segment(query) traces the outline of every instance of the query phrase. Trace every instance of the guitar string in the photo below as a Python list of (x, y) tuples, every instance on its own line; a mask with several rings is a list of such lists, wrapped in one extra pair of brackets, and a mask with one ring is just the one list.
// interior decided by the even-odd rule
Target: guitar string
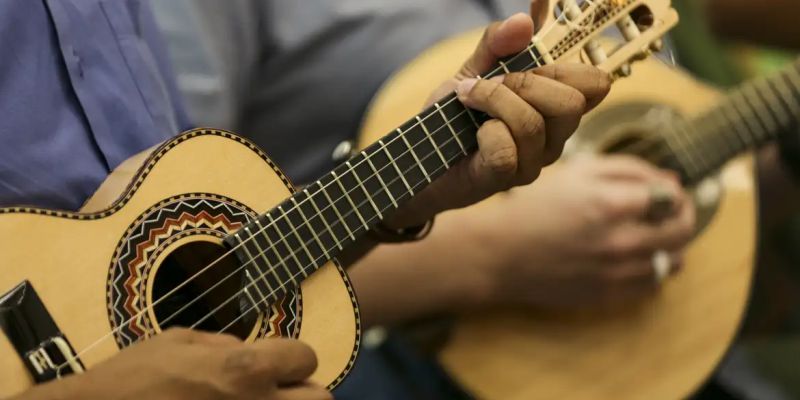
[[(226, 257), (230, 255), (239, 248), (245, 245), (248, 241), (255, 240), (255, 235), (250, 238), (243, 241), (229, 250), (221, 256), (199, 271), (191, 277), (164, 295), (151, 305), (146, 307), (133, 316), (121, 322), (118, 327), (113, 329), (108, 333), (99, 338), (94, 342), (86, 346), (73, 357), (71, 359), (77, 358), (98, 345), (110, 337), (116, 332), (120, 331), (123, 327), (132, 321), (142, 316), (146, 312), (154, 307), (172, 295), (181, 288)], [(257, 234), (263, 233), (268, 228), (276, 224), (280, 218), (287, 218), (287, 213), (297, 208), (306, 201), (310, 199), (312, 195), (308, 193), (308, 198), (300, 202), (284, 213), (284, 215), (273, 222), (264, 226), (263, 228), (255, 232)], [(564, 15), (562, 14), (547, 27), (537, 34), (538, 38), (546, 35), (558, 25)], [(511, 58), (507, 63), (511, 63), (524, 54), (531, 54), (536, 47), (536, 42), (529, 45), (522, 51)], [(430, 114), (418, 120), (419, 121), (406, 129), (406, 132), (418, 126), (437, 113), (430, 113)], [(529, 64), (521, 70), (523, 71), (537, 64), (541, 66), (540, 62), (543, 61), (543, 55), (540, 55), (541, 58), (536, 59), (532, 58), (533, 63)], [(504, 69), (502, 65), (483, 76), (485, 78), (498, 73)], [(334, 182), (332, 182), (327, 185), (322, 185), (318, 180), (317, 183), (320, 188), (315, 194), (319, 193)], [(443, 108), (457, 100), (457, 97), (449, 100), (441, 106)], [(335, 201), (338, 201), (346, 197), (345, 196), (358, 188), (353, 188)], [(447, 122), (451, 122), (467, 111), (462, 111)], [(384, 147), (398, 139), (401, 136), (399, 135), (383, 145)], [(561, 49), (557, 46), (547, 52), (550, 53), (557, 52)], [(66, 362), (56, 367), (58, 373), (68, 362)], [(575, 33), (574, 30), (566, 32), (565, 36), (569, 36)], [(366, 160), (361, 160), (351, 168), (360, 165)], [(446, 124), (432, 133), (433, 134), (444, 128)], [(410, 152), (408, 149), (398, 157)], [(330, 205), (324, 208), (323, 211), (334, 206)], [(373, 174), (366, 178), (367, 180), (377, 174)], [(379, 172), (388, 167), (388, 165), (381, 168)], [(307, 221), (299, 226), (308, 225)], [(355, 211), (351, 211), (345, 215), (349, 215)], [(275, 269), (274, 268), (266, 272), (268, 273)], [(359, 206), (367, 203), (361, 202)], [(291, 253), (295, 255), (300, 251)], [(332, 226), (339, 222), (335, 221)], [(253, 262), (254, 258), (247, 263)], [(310, 240), (304, 243), (310, 243)], [(288, 257), (282, 261), (288, 260)], [(392, 182), (396, 181), (397, 177)], [(267, 249), (272, 251), (272, 248)]]
[[(687, 144), (686, 146), (678, 144), (677, 148), (672, 148), (667, 141), (668, 137), (656, 136), (649, 136), (635, 143), (622, 148), (616, 152), (640, 155), (656, 164), (666, 161), (677, 153), (685, 152), (714, 136), (716, 131), (697, 131), (699, 125), (712, 128), (719, 127), (720, 123), (701, 123), (703, 118), (710, 117), (721, 112), (723, 107), (730, 106), (731, 96), (739, 94), (744, 95), (744, 90), (752, 87), (761, 100), (759, 100), (760, 106), (769, 102), (764, 97), (762, 91), (757, 89), (754, 81), (740, 87), (732, 90), (720, 104), (706, 113), (688, 121), (684, 120), (676, 122), (677, 126), (683, 127), (702, 133), (694, 136), (686, 134), (686, 130), (673, 129), (670, 133), (674, 136), (683, 135)], [(792, 112), (791, 107), (773, 87), (772, 81), (765, 80), (761, 83), (769, 85), (768, 90), (772, 91), (778, 102), (772, 102), (771, 107), (778, 108), (782, 110), (788, 119), (796, 121), (798, 117)], [(743, 122), (746, 118), (739, 110), (733, 109), (741, 121), (732, 121), (727, 117), (723, 116), (724, 122), (731, 126), (733, 122)], [(767, 111), (768, 119), (774, 121), (776, 125), (784, 129), (786, 128), (779, 120), (772, 111)], [(760, 119), (765, 117), (760, 116), (765, 112), (759, 113), (755, 106), (748, 103), (749, 110)], [(773, 79), (782, 78), (787, 71), (783, 70), (774, 75)], [(651, 149), (657, 151), (655, 154), (650, 154)], [(764, 128), (768, 134), (771, 132)]]
[[(111, 337), (114, 332), (122, 328), (122, 324), (120, 327), (116, 328), (96, 341), (85, 347), (68, 360), (56, 367), (56, 372), (59, 377), (62, 369), (69, 364), (69, 361), (81, 357), (101, 343)], [(216, 308), (208, 313), (199, 321), (194, 323), (190, 329), (193, 329), (197, 324), (202, 323), (205, 319), (214, 314), (226, 304), (237, 298), (254, 284), (249, 283), (241, 289), (234, 293), (234, 295), (228, 298)], [(223, 278), (213, 286), (196, 297), (191, 301), (193, 302), (201, 298), (220, 284), (247, 266), (247, 265), (256, 260), (255, 256)], [(296, 278), (305, 273), (306, 268), (313, 265), (313, 263), (321, 259), (321, 257), (317, 257), (309, 264), (302, 267), (300, 272), (293, 274), (290, 278)], [(273, 291), (266, 295), (268, 297), (273, 295), (283, 289), (288, 282), (284, 282), (279, 285), (277, 289), (269, 288)], [(435, 150), (421, 158), (421, 162), (436, 154)], [(271, 268), (260, 275), (255, 279), (260, 279), (275, 269)], [(393, 184), (401, 178), (399, 176), (392, 179), (388, 184)], [(449, 138), (442, 145), (447, 145), (455, 138)], [(463, 153), (457, 153), (449, 162), (459, 157)], [(367, 204), (367, 199), (359, 203), (357, 207)], [(146, 336), (141, 336), (133, 342), (137, 343)], [(414, 185), (414, 188), (427, 181), (423, 179), (423, 181)], [(406, 173), (417, 166), (412, 165), (412, 167), (405, 170)], [(470, 128), (466, 128), (456, 132), (459, 134)], [(453, 118), (453, 120), (459, 116), (466, 112), (461, 112)], [(443, 167), (437, 167), (434, 173), (438, 172)], [(391, 206), (381, 209), (382, 212), (388, 210)], [(354, 211), (349, 211), (345, 216), (351, 215)], [(286, 256), (282, 261), (288, 260), (291, 256)], [(253, 306), (242, 315), (244, 315), (252, 310)], [(443, 128), (439, 128), (431, 134), (434, 134)], [(155, 306), (154, 304), (142, 311), (144, 311)], [(407, 149), (401, 156), (411, 151)], [(368, 220), (371, 222), (376, 218), (373, 217)], [(173, 313), (168, 318), (174, 317)], [(332, 224), (333, 227), (338, 221)], [(298, 254), (298, 251), (291, 254)], [(126, 321), (130, 322), (133, 318)], [(160, 324), (166, 323), (162, 321)], [(309, 241), (304, 243), (311, 243)], [(264, 253), (262, 252), (258, 256)]]
[[(266, 248), (250, 258), (248, 261), (225, 277), (219, 282), (195, 298), (186, 305), (172, 314), (159, 324), (164, 324), (176, 315), (182, 312), (192, 304), (235, 274), (260, 257), (261, 257), (268, 251), (274, 249), (274, 244), (273, 247)], [(243, 293), (244, 289), (236, 293), (207, 314), (199, 321), (196, 322), (190, 327), (193, 328), (206, 320), (209, 316), (213, 315), (228, 303)], [(469, 111), (464, 110), (444, 122), (441, 126), (429, 133), (431, 137), (437, 133), (448, 128), (451, 123)], [(302, 267), (300, 272), (290, 276), (290, 280), (304, 274), (308, 266), (313, 265), (324, 257), (320, 256), (311, 261), (311, 264)], [(277, 289), (269, 287), (273, 291), (265, 296), (270, 297), (284, 288), (288, 283), (288, 281), (280, 282)], [(278, 265), (301, 253), (301, 249), (296, 251), (290, 251), (290, 254), (278, 261)], [(541, 66), (542, 59), (532, 59), (533, 62), (526, 65), (522, 70), (526, 70), (535, 66)], [(276, 266), (265, 271), (260, 275), (253, 279), (257, 280), (263, 278), (277, 269)], [(438, 153), (434, 147), (434, 151), (429, 153), (421, 158), (419, 164), (423, 164), (425, 160)], [(388, 191), (388, 186), (398, 181), (401, 177), (396, 177), (391, 180), (384, 191)], [(447, 145), (456, 138), (450, 136), (440, 147)], [(364, 199), (355, 208), (359, 208), (364, 205), (368, 204), (369, 199)], [(380, 210), (381, 214), (386, 211), (392, 209), (391, 205)], [(452, 158), (448, 160), (448, 164), (463, 153), (458, 153)], [(314, 239), (312, 238), (302, 243), (306, 245), (313, 243)], [(457, 131), (456, 136), (462, 133), (470, 127)], [(401, 157), (412, 150), (407, 150), (400, 154), (397, 158)], [(298, 232), (291, 227), (289, 231), (299, 236)], [(346, 217), (350, 215), (355, 211), (349, 211), (343, 216)], [(339, 223), (338, 219), (330, 225), (334, 226)], [(341, 241), (335, 241), (334, 245), (336, 246), (342, 243)], [(256, 285), (254, 283), (250, 283), (245, 288)], [(416, 165), (412, 165), (413, 166), (403, 173), (410, 171)], [(438, 167), (433, 173), (438, 172), (442, 167)], [(372, 217), (367, 224), (373, 221), (376, 217)], [(410, 148), (412, 149), (422, 143), (418, 143)], [(373, 174), (366, 178), (367, 180), (377, 174)], [(420, 184), (416, 184), (412, 189), (412, 191)], [(380, 168), (379, 172), (388, 166)], [(336, 238), (331, 231), (331, 237)], [(486, 76), (492, 76), (493, 72)], [(448, 168), (445, 164), (443, 167)], [(360, 229), (360, 226), (355, 229)]]
[[(220, 310), (224, 305), (237, 298), (243, 293), (247, 292), (247, 289), (256, 284), (253, 282), (237, 292), (223, 303), (189, 327), (189, 329), (194, 329), (208, 318)], [(234, 319), (216, 333), (221, 334), (256, 308), (260, 303), (253, 304)], [(265, 297), (272, 296), (284, 289), (288, 282), (284, 282)], [(435, 150), (424, 156), (421, 160), (423, 162), (429, 158), (437, 154)], [(424, 179), (414, 185), (413, 190), (419, 186), (425, 184), (427, 181)], [(293, 275), (292, 278), (305, 274), (305, 267), (301, 271)], [(442, 168), (447, 169), (447, 166), (443, 164), (442, 166), (436, 168), (433, 173), (438, 173)], [(459, 157), (460, 153), (447, 160), (448, 164)], [(448, 138), (443, 145), (451, 143), (456, 138)], [(266, 306), (271, 306), (262, 295), (261, 297)], [(381, 210), (383, 212), (392, 208), (391, 204)], [(370, 218), (369, 223), (379, 218), (375, 217)], [(456, 133), (459, 134), (470, 128), (466, 128)], [(395, 182), (400, 178), (394, 178), (391, 183)], [(314, 261), (319, 261), (322, 257), (317, 257)], [(359, 206), (367, 203), (362, 201)]]

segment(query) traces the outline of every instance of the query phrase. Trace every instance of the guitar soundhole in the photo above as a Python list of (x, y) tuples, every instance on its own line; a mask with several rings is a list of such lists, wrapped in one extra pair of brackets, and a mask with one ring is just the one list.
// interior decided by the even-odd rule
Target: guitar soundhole
[(154, 312), (158, 323), (162, 330), (175, 326), (187, 327), (212, 332), (223, 332), (235, 335), (242, 339), (247, 338), (253, 330), (257, 320), (258, 312), (250, 303), (243, 302), (239, 293), (242, 287), (243, 272), (233, 254), (226, 255), (226, 249), (220, 245), (208, 242), (199, 241), (185, 244), (169, 254), (157, 270), (153, 287)]

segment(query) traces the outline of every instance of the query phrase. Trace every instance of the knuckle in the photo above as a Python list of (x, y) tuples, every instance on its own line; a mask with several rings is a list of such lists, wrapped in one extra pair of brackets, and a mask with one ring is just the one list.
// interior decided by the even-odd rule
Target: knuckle
[(516, 172), (518, 164), (518, 160), (516, 148), (512, 145), (504, 146), (493, 151), (489, 154), (483, 157), (484, 165), (495, 173), (503, 175), (508, 174), (512, 174)]
[(223, 365), (223, 370), (231, 376), (237, 379), (251, 375), (258, 372), (267, 373), (271, 372), (272, 367), (270, 361), (266, 359), (259, 360), (258, 356), (255, 351), (248, 349), (240, 349), (229, 354), (225, 357)]
[(486, 93), (485, 97), (488, 102), (492, 103), (496, 102), (500, 100), (500, 96), (502, 96), (503, 84), (498, 83), (485, 80), (479, 80), (478, 84), (482, 86), (490, 86), (485, 89)]
[(581, 113), (585, 110), (587, 101), (584, 95), (576, 89), (570, 88), (567, 95), (562, 98), (561, 108), (564, 115), (572, 115)]
[(175, 340), (181, 342), (191, 343), (197, 340), (198, 333), (190, 329), (182, 327), (173, 327), (166, 330), (162, 335), (172, 340)]
[(521, 134), (531, 137), (533, 137), (544, 130), (545, 121), (543, 117), (537, 111), (530, 110), (524, 117), (522, 121), (521, 128)]
[(611, 89), (612, 85), (612, 80), (611, 75), (596, 68), (599, 74), (599, 78), (595, 81), (597, 81), (597, 85), (596, 89), (600, 94), (604, 95), (609, 93)]
[(560, 158), (564, 148), (564, 143), (558, 143), (556, 144), (551, 144), (546, 150), (543, 159), (543, 165), (546, 166), (550, 165), (556, 162)]
[(609, 237), (606, 244), (606, 255), (615, 260), (622, 260), (631, 256), (638, 249), (640, 241), (637, 237), (627, 234), (617, 234)]

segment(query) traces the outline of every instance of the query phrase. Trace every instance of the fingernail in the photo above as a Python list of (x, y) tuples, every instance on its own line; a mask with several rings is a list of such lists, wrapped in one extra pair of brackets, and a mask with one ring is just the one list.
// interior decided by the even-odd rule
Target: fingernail
[(500, 75), (498, 75), (491, 78), (488, 80), (493, 81), (502, 84), (504, 81), (506, 75), (504, 74)]
[(461, 81), (457, 86), (456, 91), (459, 97), (463, 97), (468, 95), (477, 82), (477, 79), (473, 78), (468, 78)]

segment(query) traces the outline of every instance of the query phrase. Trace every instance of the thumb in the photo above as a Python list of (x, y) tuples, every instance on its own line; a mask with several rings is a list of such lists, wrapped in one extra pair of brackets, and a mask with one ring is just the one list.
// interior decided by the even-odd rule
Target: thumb
[(533, 20), (536, 31), (542, 28), (546, 22), (549, 13), (551, 9), (550, 4), (552, 0), (531, 0), (530, 5), (530, 14)]
[(475, 77), (488, 71), (500, 58), (518, 53), (526, 48), (532, 39), (534, 27), (530, 16), (523, 13), (518, 13), (501, 22), (492, 23), (485, 31), (476, 49), (456, 75), (457, 80)]

